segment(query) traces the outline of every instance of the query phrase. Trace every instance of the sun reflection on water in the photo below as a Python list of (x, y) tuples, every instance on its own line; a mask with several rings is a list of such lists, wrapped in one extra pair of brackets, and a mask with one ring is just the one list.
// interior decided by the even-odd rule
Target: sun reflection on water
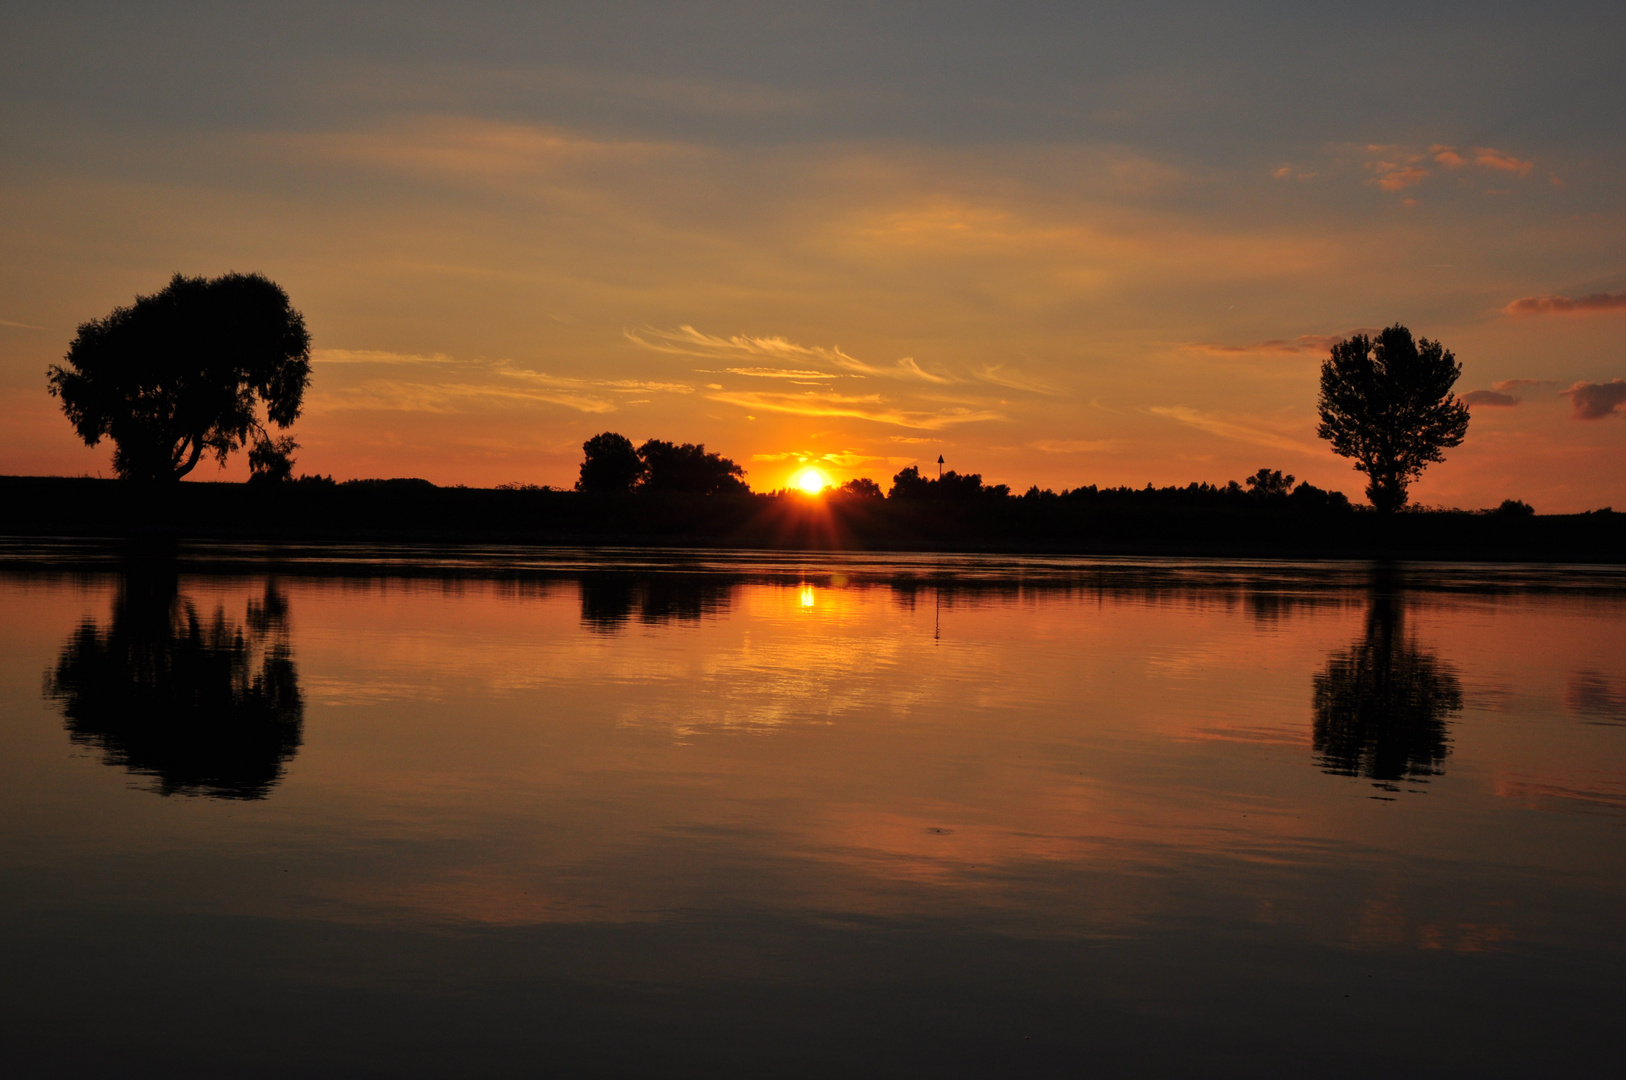
[(809, 585), (802, 585), (800, 592), (800, 606), (805, 609), (812, 609), (815, 605), (815, 594), (813, 586)]

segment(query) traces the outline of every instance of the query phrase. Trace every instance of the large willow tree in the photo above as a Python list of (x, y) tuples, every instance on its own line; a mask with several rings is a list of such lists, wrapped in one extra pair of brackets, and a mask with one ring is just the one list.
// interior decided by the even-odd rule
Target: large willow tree
[(283, 289), (261, 275), (232, 273), (213, 279), (176, 275), (163, 290), (80, 326), (63, 363), (48, 370), (49, 389), (87, 446), (109, 437), (115, 445), (113, 467), (122, 478), (175, 481), (192, 471), (205, 453), (224, 463), (232, 452), (249, 445), (252, 470), (258, 476), (285, 477), (291, 468), (292, 437), (273, 437), (267, 425), (286, 430), (299, 415), (310, 372), (310, 336)]

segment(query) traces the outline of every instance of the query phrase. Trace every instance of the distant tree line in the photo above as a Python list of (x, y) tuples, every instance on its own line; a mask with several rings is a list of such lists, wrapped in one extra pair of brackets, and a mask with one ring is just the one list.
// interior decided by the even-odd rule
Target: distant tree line
[[(856, 478), (830, 490), (831, 496), (844, 499), (884, 499), (902, 503), (1000, 503), (1008, 500), (1153, 504), (1186, 507), (1225, 505), (1248, 506), (1269, 505), (1308, 509), (1350, 509), (1350, 503), (1344, 493), (1322, 489), (1277, 470), (1262, 468), (1241, 482), (1232, 481), (1225, 485), (1194, 483), (1184, 486), (1098, 488), (1093, 484), (1059, 492), (1034, 486), (1017, 497), (1006, 484), (986, 485), (980, 473), (961, 474), (951, 469), (938, 478), (926, 477), (913, 464), (894, 474), (889, 491), (868, 477)], [(741, 467), (726, 457), (706, 451), (703, 444), (678, 444), (652, 439), (637, 447), (623, 435), (607, 431), (585, 441), (576, 491), (613, 495), (643, 491), (705, 495), (750, 493)]]
[[(1195, 508), (1201, 506), (1282, 506), (1300, 509), (1350, 510), (1350, 502), (1342, 492), (1327, 491), (1303, 481), (1294, 486), (1294, 476), (1263, 467), (1240, 483), (1234, 480), (1224, 485), (1193, 483), (1183, 486), (1098, 488), (1096, 484), (1058, 491), (1031, 486), (1023, 495), (1013, 495), (1007, 485), (985, 485), (980, 474), (958, 474), (950, 469), (939, 479), (923, 477), (915, 465), (896, 473), (886, 498), (907, 502), (1001, 502), (1009, 499), (1025, 502), (1058, 502)], [(867, 487), (873, 497), (880, 497), (880, 488), (867, 479), (853, 482)]]

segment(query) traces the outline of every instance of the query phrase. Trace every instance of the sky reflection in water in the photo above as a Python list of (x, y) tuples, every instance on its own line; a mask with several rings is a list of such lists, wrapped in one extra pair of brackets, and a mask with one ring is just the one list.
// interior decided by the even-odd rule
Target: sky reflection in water
[[(1606, 575), (1545, 578), (1541, 588), (1483, 591), (1415, 570), (1292, 572), (1198, 563), (1164, 572), (879, 572), (826, 562), (801, 568), (578, 568), (515, 579), (12, 572), (0, 577), (4, 719), (4, 943), (15, 961), (5, 1000), (8, 1042), (69, 1072), (165, 1071), (226, 1062), (248, 1074), (343, 1064), (348, 1072), (501, 1074), (535, 1063), (610, 1071), (1068, 1072), (1086, 1061), (1110, 1072), (1357, 1073), (1375, 1068), (1487, 1074), (1608, 1063), (1623, 990), (1620, 903), (1626, 892), (1626, 662), (1618, 647), (1626, 596)], [(107, 1017), (88, 1035), (75, 1020), (90, 1008)]]

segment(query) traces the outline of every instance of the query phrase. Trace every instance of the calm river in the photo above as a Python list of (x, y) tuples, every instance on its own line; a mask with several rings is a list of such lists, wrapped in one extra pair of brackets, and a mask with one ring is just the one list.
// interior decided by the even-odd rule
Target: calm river
[(17, 545), (0, 551), (0, 1036), (14, 1076), (1005, 1075), (1620, 1075), (1626, 971), (1626, 572), (1585, 568), (500, 551), (458, 553), (196, 548), (164, 561), (100, 549)]

